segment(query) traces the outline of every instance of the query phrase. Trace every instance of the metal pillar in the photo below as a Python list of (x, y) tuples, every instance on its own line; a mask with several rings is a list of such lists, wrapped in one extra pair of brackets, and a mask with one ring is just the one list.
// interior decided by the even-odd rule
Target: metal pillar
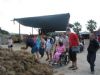
[(32, 36), (33, 34), (33, 26), (32, 28)]
[(38, 30), (39, 35), (41, 35), (41, 29)]

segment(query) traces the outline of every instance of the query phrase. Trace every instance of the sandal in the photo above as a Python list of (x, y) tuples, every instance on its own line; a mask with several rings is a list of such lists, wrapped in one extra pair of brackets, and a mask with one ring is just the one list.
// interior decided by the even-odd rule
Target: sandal
[(45, 60), (48, 61), (50, 59), (48, 58)]

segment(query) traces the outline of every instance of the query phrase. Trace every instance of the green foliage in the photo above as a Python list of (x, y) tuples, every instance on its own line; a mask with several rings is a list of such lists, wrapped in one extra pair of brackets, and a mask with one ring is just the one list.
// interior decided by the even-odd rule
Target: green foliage
[(92, 21), (92, 19), (88, 21), (86, 25), (88, 31), (89, 30), (91, 32), (93, 32), (97, 27), (96, 23), (97, 24), (93, 19)]
[(75, 31), (78, 35), (79, 33), (80, 32), (82, 27), (79, 22), (75, 22), (72, 27), (72, 28), (74, 31), (74, 33)]

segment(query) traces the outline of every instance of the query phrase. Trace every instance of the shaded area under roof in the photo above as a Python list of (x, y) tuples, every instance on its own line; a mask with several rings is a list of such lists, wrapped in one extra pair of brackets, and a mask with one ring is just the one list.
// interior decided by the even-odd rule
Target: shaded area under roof
[(52, 15), (44, 16), (34, 17), (20, 18), (15, 18), (14, 21), (16, 21), (21, 24), (25, 26), (33, 27), (38, 28), (39, 28), (52, 31), (65, 31), (66, 30), (66, 26), (67, 26), (69, 21), (70, 15), (71, 14), (68, 13), (64, 14), (60, 14)]

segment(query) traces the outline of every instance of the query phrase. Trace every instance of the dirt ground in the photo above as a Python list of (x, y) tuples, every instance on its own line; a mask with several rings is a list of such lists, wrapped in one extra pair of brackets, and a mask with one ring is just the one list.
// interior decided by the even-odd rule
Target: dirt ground
[[(85, 48), (83, 52), (81, 53), (79, 53), (77, 57), (78, 57), (78, 62), (77, 60), (78, 65), (78, 69), (74, 71), (73, 70), (69, 70), (68, 68), (71, 64), (71, 62), (67, 65), (61, 66), (63, 67), (55, 68), (54, 69), (54, 75), (91, 75), (90, 68), (86, 58), (87, 58), (87, 50), (86, 50), (89, 42), (87, 41), (89, 40), (85, 40)], [(100, 75), (100, 48), (97, 53), (97, 56), (95, 64), (96, 65), (95, 68), (95, 74), (93, 75)], [(22, 44), (14, 44), (14, 50), (20, 50), (20, 47), (24, 45)], [(42, 59), (39, 60), (43, 63), (47, 63), (47, 64), (49, 63), (45, 61), (46, 57), (45, 55)], [(8, 45), (4, 45), (2, 46), (6, 48), (7, 46)], [(27, 51), (30, 51), (31, 50), (29, 47)]]

